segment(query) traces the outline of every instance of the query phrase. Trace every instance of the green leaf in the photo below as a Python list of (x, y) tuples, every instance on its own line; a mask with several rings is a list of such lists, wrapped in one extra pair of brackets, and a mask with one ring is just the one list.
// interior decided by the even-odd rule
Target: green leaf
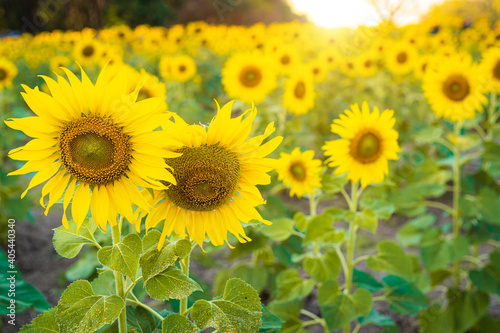
[(298, 319), (293, 319), (285, 322), (282, 327), (280, 333), (305, 333), (310, 332), (305, 330), (301, 327), (303, 327), (302, 322)]
[(368, 316), (362, 316), (358, 318), (358, 322), (363, 325), (374, 324), (372, 325), (383, 326), (395, 326), (395, 324), (391, 317), (382, 315), (374, 309), (372, 308), (369, 313)]
[(479, 205), (479, 208), (485, 220), (489, 223), (496, 225), (500, 225), (500, 197), (496, 192), (491, 189), (487, 188), (482, 188), (480, 193), (477, 197), (477, 201)]
[(364, 209), (358, 218), (359, 220), (359, 225), (360, 227), (373, 233), (377, 233), (376, 232), (378, 225), (378, 219), (374, 212), (372, 210), (368, 209)]
[(234, 278), (227, 282), (225, 290), (222, 297), (213, 301), (199, 300), (194, 303), (191, 313), (191, 317), (201, 330), (211, 327), (215, 328), (219, 332), (244, 333), (256, 333), (261, 325), (261, 305), (259, 297), (256, 291), (249, 285), (240, 279)]
[(97, 266), (101, 266), (97, 258), (97, 253), (96, 248), (89, 248), (84, 250), (76, 262), (71, 265), (69, 269), (67, 269), (65, 273), (66, 279), (71, 281), (79, 279), (85, 279), (91, 276), (96, 270)]
[(122, 239), (122, 241), (112, 246), (107, 246), (100, 249), (97, 254), (98, 256), (98, 260), (104, 265), (109, 267), (134, 280), (135, 280), (139, 264), (139, 260), (143, 250), (141, 238), (136, 234), (129, 234)]
[(294, 299), (296, 300), (287, 301), (275, 300), (271, 302), (268, 306), (269, 309), (280, 318), (285, 321), (288, 321), (296, 319), (298, 320), (300, 312), (303, 307), (303, 301), (298, 299)]
[(341, 242), (344, 238), (344, 232), (336, 231), (333, 227), (333, 216), (325, 212), (324, 214), (317, 216), (312, 217), (308, 223), (305, 232), (305, 236), (302, 243), (307, 244), (313, 242)]
[(373, 212), (375, 216), (379, 219), (388, 219), (391, 217), (395, 210), (394, 204), (392, 202), (383, 200), (372, 200), (368, 201), (363, 201), (360, 203), (363, 208), (368, 209)]
[(414, 138), (417, 142), (422, 143), (433, 143), (440, 139), (442, 137), (443, 133), (443, 127), (441, 126), (426, 126), (426, 127), (422, 129), (415, 133), (414, 134)]
[(195, 291), (203, 289), (193, 280), (185, 275), (176, 267), (172, 266), (167, 268), (166, 270), (148, 279), (145, 283), (146, 292), (153, 298), (158, 300), (179, 299), (187, 297)]
[(305, 231), (307, 224), (307, 219), (305, 215), (301, 212), (296, 212), (298, 213), (295, 213), (293, 218), (294, 218), (296, 228), (300, 231), (302, 232)]
[(29, 324), (21, 328), (20, 333), (60, 333), (59, 326), (56, 321), (56, 314), (57, 308), (53, 308), (39, 315)]
[[(147, 234), (143, 237), (142, 241), (143, 245), (143, 252), (145, 253), (153, 249), (157, 249), (159, 241), (161, 237), (161, 233), (157, 230), (156, 229), (152, 229), (147, 232)], [(170, 243), (167, 239), (164, 243)]]
[(192, 250), (192, 244), (190, 240), (186, 238), (178, 240), (174, 244), (174, 252), (180, 260), (184, 258), (190, 254)]
[(469, 273), (470, 279), (479, 290), (500, 295), (500, 251), (497, 250), (490, 253), (490, 262), (480, 270), (471, 270)]
[(385, 298), (389, 301), (391, 311), (401, 314), (415, 314), (421, 309), (426, 307), (426, 296), (417, 288), (415, 284), (397, 276), (390, 275), (383, 278), (382, 280), (386, 287), (386, 294)]
[(500, 163), (500, 145), (495, 142), (484, 142), (484, 150), (480, 158), (483, 164), (484, 163), (488, 163), (486, 162), (495, 163)]
[(268, 279), (269, 275), (267, 267), (261, 266), (249, 267), (243, 264), (237, 267), (234, 271), (234, 277), (239, 277), (247, 283), (254, 287), (255, 289), (259, 291), (265, 288), (268, 284)]
[(347, 183), (347, 179), (346, 179), (345, 175), (336, 175), (332, 174), (328, 175), (328, 174), (323, 176), (321, 182), (323, 191), (331, 194), (339, 192), (344, 188)]
[(277, 298), (281, 300), (286, 300), (301, 299), (305, 297), (310, 294), (314, 287), (314, 281), (310, 279), (306, 280), (302, 279), (299, 275), (297, 271), (293, 269), (289, 269), (281, 272), (280, 273), (277, 278), (277, 288), (278, 286)]
[(428, 271), (432, 271), (440, 269), (455, 261), (459, 260), (467, 254), (469, 250), (469, 245), (467, 240), (463, 235), (449, 240), (443, 239), (441, 236), (441, 231), (437, 229), (431, 229), (423, 235), (420, 247), (422, 260), (424, 266)]
[(425, 231), (435, 222), (436, 218), (434, 215), (427, 214), (406, 222), (397, 234), (397, 239), (402, 245), (406, 247), (419, 245), (420, 242)]
[(179, 314), (174, 313), (169, 315), (164, 319), (162, 327), (162, 333), (198, 333), (199, 331), (193, 323), (186, 317)]
[(267, 307), (263, 306), (262, 311), (262, 324), (259, 329), (259, 333), (265, 332), (270, 333), (279, 333), (284, 322), (284, 321), (269, 311)]
[(304, 258), (303, 266), (304, 270), (313, 278), (319, 281), (323, 282), (329, 279), (336, 279), (340, 272), (340, 260), (337, 254), (334, 250), (330, 250), (320, 257), (313, 257), (309, 256)]
[(161, 327), (162, 322), (155, 316), (153, 315), (147, 310), (140, 306), (136, 307), (131, 306), (127, 305), (126, 310), (127, 326), (135, 332), (139, 333), (158, 333), (162, 332)]
[(335, 298), (339, 292), (339, 286), (336, 280), (328, 280), (321, 284), (322, 285), (318, 288), (317, 297), (319, 306), (320, 305), (326, 305), (334, 302)]
[(57, 307), (56, 319), (60, 326), (60, 333), (92, 333), (106, 324), (113, 323), (118, 317), (120, 313), (125, 307), (124, 301), (119, 297), (115, 295), (109, 296), (96, 295), (93, 291), (89, 282), (84, 280), (80, 280), (73, 283), (66, 289), (61, 298)]
[(261, 233), (267, 237), (273, 240), (279, 241), (283, 241), (287, 239), (292, 235), (294, 228), (294, 220), (286, 218), (279, 218), (273, 220), (273, 224), (269, 226), (265, 226), (260, 229)]
[(359, 288), (364, 288), (370, 291), (371, 292), (375, 292), (383, 289), (385, 287), (379, 282), (369, 273), (354, 269), (353, 272), (353, 283)]
[(96, 231), (97, 227), (91, 219), (85, 219), (77, 234), (77, 227), (76, 223), (69, 223), (69, 230), (62, 226), (54, 229), (53, 244), (57, 253), (63, 257), (71, 259), (78, 255), (84, 244), (85, 245), (95, 245), (94, 232)]
[[(358, 289), (351, 295), (345, 294), (339, 291), (335, 294), (331, 294), (325, 299), (319, 302), (322, 315), (326, 322), (329, 329), (333, 330), (341, 328), (348, 324), (359, 316), (367, 316), (369, 313), (372, 306), (372, 295), (367, 289)], [(322, 294), (319, 290), (317, 294)]]
[(442, 308), (437, 305), (425, 310), (421, 311), (419, 317), (419, 324), (420, 328), (423, 333), (463, 333), (467, 331), (484, 316), (486, 315), (489, 303), (489, 298), (488, 294), (481, 291), (465, 291), (454, 288), (450, 288), (447, 293), (448, 303), (448, 308)]
[(96, 294), (101, 295), (107, 296), (116, 295), (116, 287), (114, 275), (113, 273), (108, 271), (101, 274), (91, 282), (91, 285), (92, 289)]
[(404, 277), (408, 279), (411, 279), (413, 275), (413, 267), (411, 258), (396, 244), (391, 241), (382, 241), (377, 245), (379, 252), (377, 255), (368, 257), (367, 266), (376, 271), (389, 273)]

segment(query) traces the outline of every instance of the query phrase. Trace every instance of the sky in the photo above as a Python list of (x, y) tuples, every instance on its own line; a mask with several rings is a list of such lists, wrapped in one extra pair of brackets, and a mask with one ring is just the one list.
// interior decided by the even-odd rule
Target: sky
[[(367, 0), (289, 0), (296, 13), (301, 14), (306, 14), (312, 22), (319, 26), (327, 28), (344, 27), (356, 27), (360, 25), (374, 26), (380, 23), (380, 18), (373, 6), (370, 5)], [(418, 22), (422, 14), (424, 14), (435, 4), (444, 2), (444, 0), (402, 0), (404, 4), (401, 11), (396, 20), (396, 24), (403, 25)], [(389, 0), (393, 3), (397, 3), (399, 0)]]

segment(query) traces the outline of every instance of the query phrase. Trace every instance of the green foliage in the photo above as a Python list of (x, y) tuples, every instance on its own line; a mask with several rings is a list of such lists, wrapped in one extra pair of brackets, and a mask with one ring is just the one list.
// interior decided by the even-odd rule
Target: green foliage
[(278, 317), (270, 311), (269, 311), (267, 307), (263, 306), (262, 311), (262, 324), (259, 329), (258, 333), (279, 333), (284, 322), (283, 320)]
[(421, 309), (426, 307), (426, 297), (418, 288), (415, 284), (397, 276), (392, 276), (390, 275), (383, 278), (382, 280), (385, 286), (386, 293), (385, 297), (389, 302), (391, 311), (402, 314), (416, 314)]
[(394, 274), (404, 278), (411, 279), (413, 275), (413, 267), (411, 258), (396, 244), (390, 241), (382, 241), (377, 245), (379, 252), (377, 255), (370, 257), (367, 261), (368, 267), (378, 272), (384, 271), (390, 274)]
[(93, 236), (97, 228), (94, 222), (90, 219), (85, 219), (81, 227), (77, 231), (77, 225), (72, 221), (69, 222), (69, 230), (62, 226), (54, 229), (53, 244), (56, 251), (60, 256), (70, 259), (76, 257), (84, 245), (95, 245), (96, 242)]
[(313, 278), (319, 281), (323, 282), (329, 279), (336, 279), (340, 272), (340, 260), (337, 254), (334, 250), (329, 250), (324, 254), (319, 257), (308, 256), (304, 258), (303, 266), (304, 270)]
[(180, 299), (188, 296), (196, 290), (202, 290), (198, 283), (186, 276), (176, 267), (171, 266), (165, 270), (151, 277), (145, 282), (146, 292), (153, 298), (159, 300), (176, 299)]
[(56, 320), (56, 314), (57, 308), (53, 308), (39, 315), (29, 324), (21, 328), (20, 333), (49, 333), (60, 332), (59, 325)]
[(471, 270), (469, 273), (471, 280), (478, 289), (485, 292), (500, 295), (500, 251), (496, 250), (490, 254), (490, 261), (485, 267), (480, 270)]
[(122, 241), (114, 245), (101, 248), (97, 254), (98, 260), (105, 266), (107, 266), (134, 280), (136, 276), (139, 265), (139, 260), (143, 250), (142, 241), (140, 237), (136, 234), (130, 234), (125, 236)]
[(106, 324), (109, 324), (115, 321), (125, 306), (124, 300), (115, 295), (109, 296), (98, 295), (93, 292), (91, 285), (88, 281), (80, 280), (73, 283), (66, 289), (61, 298), (57, 307), (56, 319), (60, 326), (60, 333), (90, 333), (95, 331)]
[[(197, 328), (189, 319), (184, 316), (174, 313), (169, 315), (164, 319), (162, 327), (162, 333), (196, 333), (200, 331)], [(152, 332), (151, 330), (147, 332)]]
[(252, 287), (241, 280), (235, 278), (230, 280), (226, 283), (226, 287), (222, 297), (211, 301), (199, 300), (194, 303), (191, 313), (191, 317), (199, 328), (203, 330), (208, 327), (212, 327), (221, 332), (248, 333), (257, 332), (262, 323), (260, 318), (262, 317), (260, 300), (258, 294)]
[(444, 267), (460, 259), (466, 255), (468, 251), (468, 240), (463, 235), (452, 239), (446, 239), (442, 237), (442, 232), (438, 229), (431, 229), (423, 235), (420, 245), (421, 255), (424, 266), (428, 271), (433, 271)]
[(286, 218), (280, 218), (273, 220), (273, 225), (263, 227), (261, 231), (262, 234), (271, 239), (277, 241), (283, 241), (287, 239), (292, 235), (294, 228), (294, 220)]
[(162, 322), (158, 318), (142, 307), (138, 306), (139, 307), (128, 306), (127, 304), (126, 308), (127, 324), (129, 330), (133, 330), (139, 333), (158, 333), (162, 332)]
[(315, 284), (313, 280), (309, 279), (302, 279), (297, 271), (293, 269), (289, 269), (282, 272), (278, 275), (277, 280), (277, 284), (278, 288), (277, 295), (278, 299), (282, 300), (286, 300), (301, 299), (307, 296), (313, 289)]

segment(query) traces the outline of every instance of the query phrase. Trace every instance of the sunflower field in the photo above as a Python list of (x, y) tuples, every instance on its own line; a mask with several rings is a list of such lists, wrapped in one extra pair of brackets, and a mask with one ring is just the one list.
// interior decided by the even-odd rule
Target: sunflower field
[[(0, 301), (4, 332), (45, 333), (137, 332), (148, 333), (350, 332), (355, 333), (500, 333), (500, 97), (500, 24), (489, 16), (467, 21), (462, 15), (430, 14), (417, 24), (400, 26), (387, 21), (368, 27), (326, 29), (307, 22), (258, 23), (250, 26), (217, 24), (197, 21), (170, 26), (128, 25), (5, 36), (0, 41), (0, 198), (1, 202)], [(33, 278), (25, 280), (18, 250), (24, 240), (15, 229), (32, 228), (48, 218), (57, 222), (48, 240), (64, 270), (54, 269), (50, 278), (60, 285), (49, 298)]]

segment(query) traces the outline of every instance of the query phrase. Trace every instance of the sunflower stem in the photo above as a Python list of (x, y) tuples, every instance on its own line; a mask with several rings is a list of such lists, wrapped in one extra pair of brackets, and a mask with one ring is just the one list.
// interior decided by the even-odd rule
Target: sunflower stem
[(313, 193), (309, 195), (310, 213), (311, 218), (312, 217), (317, 215), (317, 205), (318, 203), (314, 194), (315, 193)]
[[(457, 144), (455, 143), (453, 149), (454, 160), (453, 161), (453, 225), (453, 235), (456, 239), (460, 235), (461, 223), (461, 218), (459, 210), (459, 201), (461, 189), (460, 182), (460, 150)], [(454, 263), (453, 273), (454, 277), (454, 285), (459, 288), (460, 282), (460, 259)], [(463, 121), (454, 125), (454, 132), (455, 140), (458, 141), (462, 129)]]
[(488, 110), (488, 125), (486, 137), (486, 141), (492, 141), (493, 137), (493, 129), (497, 119), (497, 117), (495, 117), (496, 109), (496, 93), (493, 92), (490, 94), (490, 98)]
[[(126, 302), (123, 277), (121, 273), (115, 270), (113, 271), (116, 285), (116, 294), (120, 297)], [(120, 218), (119, 223), (113, 226), (112, 227), (112, 237), (113, 245), (118, 244), (121, 240), (121, 230), (122, 218)], [(126, 314), (125, 307), (121, 312), (118, 318), (118, 323), (119, 333), (127, 333)]]
[[(345, 292), (349, 295), (351, 293), (352, 283), (352, 279), (354, 264), (354, 259), (355, 236), (356, 230), (356, 221), (350, 221), (349, 228), (349, 236), (347, 244), (346, 242), (347, 252), (347, 273), (345, 274), (346, 286)], [(360, 192), (358, 192), (358, 184), (351, 181), (351, 198), (350, 211), (355, 214), (357, 210), (358, 199)], [(349, 322), (344, 328), (344, 333), (350, 333), (350, 324)]]
[[(180, 261), (182, 272), (185, 276), (189, 277), (190, 253), (185, 258)], [(187, 297), (180, 299), (180, 309), (179, 314), (187, 316), (188, 312), (186, 312), (187, 310), (188, 301), (188, 297)]]

